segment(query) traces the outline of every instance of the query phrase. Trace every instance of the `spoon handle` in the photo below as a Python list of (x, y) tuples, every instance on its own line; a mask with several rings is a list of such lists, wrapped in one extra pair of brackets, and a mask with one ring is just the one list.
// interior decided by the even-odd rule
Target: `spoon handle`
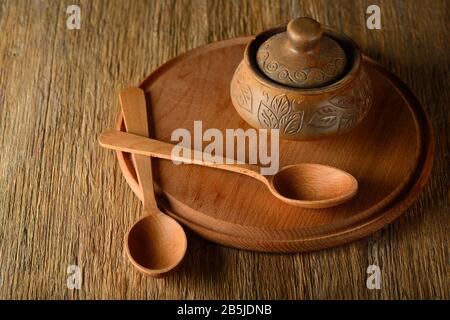
[[(225, 162), (237, 162), (233, 159), (229, 159), (215, 156), (215, 161), (204, 160), (205, 153), (187, 148), (180, 147), (178, 154), (172, 154), (175, 145), (152, 139), (116, 130), (111, 130), (102, 133), (99, 138), (99, 142), (102, 147), (129, 153), (142, 155), (175, 161), (181, 161), (188, 164), (194, 164), (221, 169), (247, 175), (267, 183), (266, 179), (260, 172), (260, 167), (256, 165), (234, 163), (229, 165)], [(185, 155), (190, 155), (189, 157)]]
[[(119, 97), (122, 111), (124, 118), (127, 131), (138, 135), (148, 137), (149, 135), (147, 108), (145, 97), (143, 90), (135, 87), (131, 87), (121, 91)], [(133, 159), (139, 184), (140, 186), (143, 197), (143, 207), (148, 212), (152, 212), (151, 208), (157, 208), (157, 203), (155, 197), (153, 182), (151, 162), (151, 158), (140, 155), (133, 155)]]

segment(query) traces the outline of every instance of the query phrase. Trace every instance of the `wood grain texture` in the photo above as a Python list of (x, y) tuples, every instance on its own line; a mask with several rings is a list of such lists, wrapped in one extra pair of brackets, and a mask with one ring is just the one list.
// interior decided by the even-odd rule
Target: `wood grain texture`
[[(65, 9), (73, 2), (8, 0), (0, 3), (0, 164), (0, 298), (62, 298), (66, 299), (119, 298), (153, 299), (176, 298), (285, 298), (289, 299), (312, 298), (364, 299), (391, 298), (449, 298), (448, 263), (449, 152), (450, 148), (448, 111), (450, 71), (448, 12), (449, 4), (447, 0), (379, 1), (187, 1), (79, 1), (82, 14), (81, 30), (67, 30)], [(220, 247), (190, 234), (188, 252), (179, 272), (163, 280), (148, 279), (131, 269), (123, 251), (122, 239), (126, 231), (141, 214), (141, 205), (121, 176), (115, 156), (97, 145), (97, 134), (113, 125), (119, 106), (117, 95), (121, 88), (136, 84), (159, 65), (180, 53), (212, 41), (253, 34), (299, 15), (309, 15), (346, 33), (356, 41), (364, 52), (389, 68), (411, 87), (430, 115), (436, 134), (436, 157), (431, 178), (421, 198), (402, 218), (369, 238), (338, 248), (305, 254), (281, 255), (252, 253)], [(382, 8), (382, 31), (370, 31), (365, 28), (365, 12), (368, 5), (376, 3)], [(68, 264), (78, 264), (83, 270), (83, 289), (71, 291), (66, 286)], [(371, 264), (378, 264), (382, 271), (382, 290), (366, 290), (366, 267)]]

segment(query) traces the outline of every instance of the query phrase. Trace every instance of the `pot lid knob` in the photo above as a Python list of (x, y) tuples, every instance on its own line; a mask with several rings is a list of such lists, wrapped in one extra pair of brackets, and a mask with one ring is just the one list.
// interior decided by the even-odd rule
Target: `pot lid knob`
[(287, 26), (287, 31), (279, 33), (271, 37), (258, 48), (257, 55), (257, 63), (262, 72), (268, 77), (279, 84), (300, 88), (315, 88), (324, 86), (334, 82), (343, 75), (347, 64), (347, 58), (344, 50), (334, 39), (324, 34), (322, 26), (315, 20), (307, 17), (292, 19)]

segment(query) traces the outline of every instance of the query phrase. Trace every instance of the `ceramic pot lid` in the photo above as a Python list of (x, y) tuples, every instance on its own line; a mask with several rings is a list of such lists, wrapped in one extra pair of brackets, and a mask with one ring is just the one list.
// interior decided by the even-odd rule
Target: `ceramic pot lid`
[(300, 88), (315, 88), (324, 86), (334, 82), (342, 76), (345, 70), (347, 63), (347, 58), (345, 53), (341, 46), (333, 39), (323, 33), (322, 26), (316, 21), (310, 18), (304, 17), (291, 20), (287, 26), (287, 31), (279, 33), (271, 37), (261, 45), (258, 49), (256, 58), (258, 66), (265, 75), (274, 81), (280, 84)]

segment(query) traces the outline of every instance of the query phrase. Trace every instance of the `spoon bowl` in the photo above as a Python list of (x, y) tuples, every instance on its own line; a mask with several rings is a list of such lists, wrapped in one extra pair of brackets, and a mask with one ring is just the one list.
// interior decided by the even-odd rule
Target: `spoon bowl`
[(268, 185), (273, 194), (285, 202), (298, 206), (309, 208), (325, 208), (338, 205), (350, 199), (356, 194), (358, 187), (357, 180), (350, 174), (342, 170), (325, 165), (308, 163), (302, 163), (281, 168), (276, 174), (268, 178)]
[(187, 241), (185, 233), (180, 224), (173, 219), (159, 212), (154, 212), (156, 213), (147, 215), (134, 224), (125, 237), (125, 242), (126, 254), (131, 262), (138, 270), (147, 275), (154, 277), (161, 277), (174, 269), (179, 265), (185, 254), (187, 247)]

